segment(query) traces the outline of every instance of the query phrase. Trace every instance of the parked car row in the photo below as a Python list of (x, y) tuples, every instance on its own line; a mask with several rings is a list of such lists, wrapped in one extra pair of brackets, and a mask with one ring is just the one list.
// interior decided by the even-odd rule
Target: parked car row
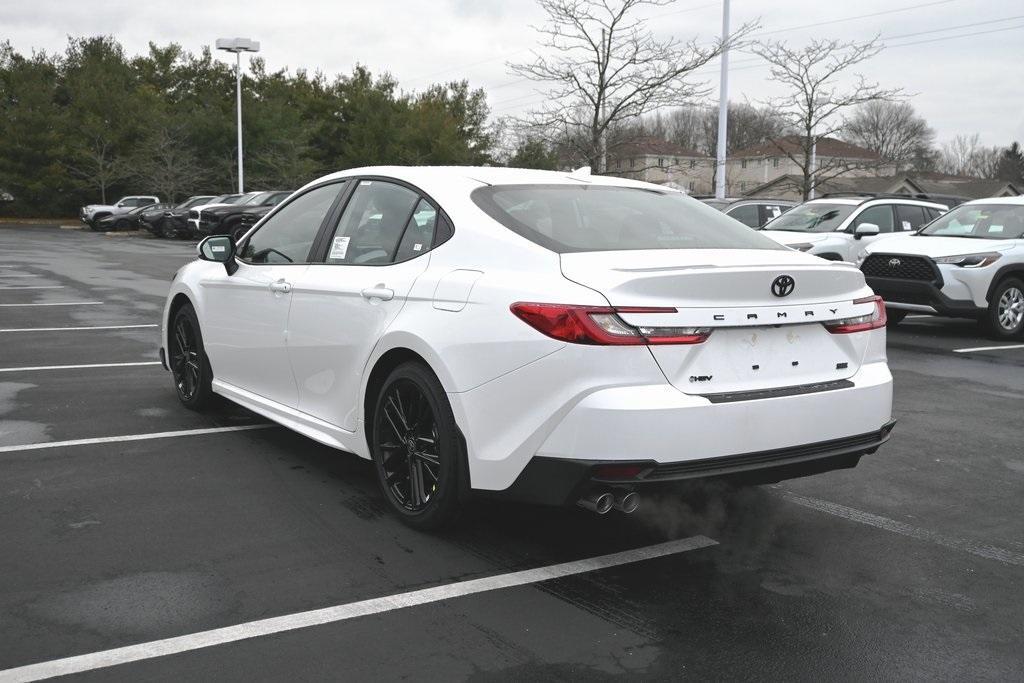
[(216, 234), (226, 234), (238, 239), (272, 208), (289, 196), (292, 191), (258, 191), (241, 194), (196, 195), (176, 205), (161, 202), (157, 196), (130, 196), (122, 198), (112, 205), (90, 205), (81, 208), (80, 219), (92, 229), (98, 231), (114, 231), (144, 229), (156, 236), (167, 238), (196, 238)]
[[(860, 267), (869, 286), (884, 299), (889, 327), (898, 324), (910, 313), (975, 319), (984, 324), (994, 339), (1024, 338), (1024, 196), (971, 200), (950, 207), (940, 196), (869, 195), (836, 193), (788, 208), (761, 225), (760, 233), (787, 247), (832, 261), (852, 263)], [(731, 216), (734, 207), (753, 206), (763, 215), (765, 205), (775, 204), (778, 200), (752, 199), (748, 200), (704, 201)], [(746, 211), (747, 218), (754, 219), (754, 211)]]

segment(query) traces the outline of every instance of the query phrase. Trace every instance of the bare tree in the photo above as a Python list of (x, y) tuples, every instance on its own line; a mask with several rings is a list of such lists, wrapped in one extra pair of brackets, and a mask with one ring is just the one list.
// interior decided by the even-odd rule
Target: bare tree
[(90, 137), (80, 144), (75, 144), (67, 154), (67, 159), (63, 164), (75, 181), (82, 186), (99, 190), (102, 204), (107, 204), (107, 190), (112, 186), (132, 176), (129, 167), (116, 153), (114, 143), (105, 134), (99, 134)]
[(943, 144), (939, 155), (938, 168), (942, 172), (951, 174), (984, 178), (995, 178), (1002, 150), (997, 147), (986, 147), (980, 144), (980, 136), (976, 133), (972, 135), (958, 135), (951, 141)]
[(547, 86), (547, 104), (530, 114), (528, 120), (537, 133), (553, 140), (572, 141), (577, 151), (597, 173), (606, 171), (608, 131), (618, 123), (636, 119), (659, 107), (683, 104), (705, 93), (703, 85), (690, 82), (687, 77), (694, 71), (720, 55), (726, 42), (733, 45), (753, 29), (752, 25), (744, 25), (725, 42), (718, 40), (704, 47), (695, 41), (682, 42), (674, 38), (658, 39), (648, 27), (647, 20), (640, 15), (645, 8), (670, 6), (672, 0), (537, 0), (547, 16), (547, 24), (537, 29), (544, 37), (541, 45), (545, 53), (535, 51), (533, 60), (528, 63), (508, 65), (514, 73)]
[(169, 201), (173, 202), (195, 190), (197, 185), (203, 180), (205, 173), (181, 128), (161, 126), (155, 129), (140, 145), (134, 164), (134, 176), (150, 191), (155, 192)]
[(897, 172), (904, 168), (919, 166), (922, 160), (927, 159), (933, 144), (935, 134), (924, 119), (916, 113), (912, 105), (906, 102), (895, 102), (878, 100), (859, 106), (847, 122), (844, 133), (845, 140), (876, 152), (882, 159), (896, 163)]
[(793, 146), (776, 144), (781, 153), (792, 161), (802, 172), (801, 190), (804, 200), (808, 198), (813, 188), (856, 169), (870, 168), (871, 162), (831, 157), (816, 165), (812, 165), (812, 151), (820, 139), (838, 135), (844, 127), (843, 115), (847, 110), (871, 102), (892, 100), (902, 94), (901, 89), (884, 89), (860, 75), (853, 75), (853, 84), (842, 90), (836, 82), (848, 79), (846, 71), (880, 53), (883, 46), (875, 39), (865, 42), (842, 42), (835, 40), (815, 40), (801, 48), (791, 48), (783, 42), (768, 42), (755, 45), (752, 50), (771, 66), (771, 78), (787, 91), (787, 95), (767, 101), (779, 115), (787, 128), (796, 131), (797, 144)]

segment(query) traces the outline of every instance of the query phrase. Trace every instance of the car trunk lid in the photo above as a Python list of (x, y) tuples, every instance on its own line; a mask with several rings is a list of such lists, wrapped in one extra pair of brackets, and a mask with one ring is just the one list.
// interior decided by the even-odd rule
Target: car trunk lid
[[(700, 327), (712, 330), (707, 340), (699, 344), (652, 344), (649, 349), (669, 381), (682, 392), (701, 395), (782, 388), (848, 379), (859, 369), (867, 346), (866, 334), (832, 335), (821, 323), (871, 313), (874, 304), (854, 301), (870, 294), (858, 269), (789, 250), (651, 250), (637, 251), (569, 253), (560, 256), (564, 277), (602, 293), (612, 306), (623, 308), (648, 307), (676, 309), (668, 312), (620, 312), (620, 317), (631, 325), (658, 327)], [(782, 286), (791, 278), (792, 288)]]

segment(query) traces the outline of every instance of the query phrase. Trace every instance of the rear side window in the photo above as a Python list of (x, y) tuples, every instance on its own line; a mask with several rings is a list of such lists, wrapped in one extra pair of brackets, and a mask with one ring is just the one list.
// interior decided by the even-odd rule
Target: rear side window
[(559, 253), (622, 250), (665, 249), (784, 249), (778, 243), (750, 229), (711, 207), (682, 194), (637, 188), (594, 185), (500, 185), (477, 188), (470, 196), (477, 206), (500, 224), (534, 243)]
[(896, 205), (895, 207), (898, 231), (906, 231), (915, 230), (928, 221), (923, 207), (912, 205)]
[(894, 221), (892, 207), (889, 205), (880, 205), (864, 209), (855, 219), (850, 230), (855, 230), (859, 225), (866, 224), (876, 224), (879, 228), (880, 232), (884, 233), (893, 232), (894, 228)]
[[(416, 223), (414, 212), (420, 202), (418, 193), (404, 186), (384, 181), (364, 180), (357, 186), (347, 204), (335, 232), (330, 241), (326, 263), (333, 264), (366, 265), (380, 265), (392, 262), (407, 225)], [(434, 225), (430, 223), (431, 238)], [(408, 249), (414, 250), (415, 242)]]
[(753, 204), (747, 204), (735, 208), (726, 212), (729, 216), (749, 227), (759, 227), (760, 221), (758, 206)]

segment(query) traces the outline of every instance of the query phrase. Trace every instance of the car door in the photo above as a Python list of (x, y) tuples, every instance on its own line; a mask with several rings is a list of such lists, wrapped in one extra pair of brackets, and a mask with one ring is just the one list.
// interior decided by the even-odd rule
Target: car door
[[(895, 224), (893, 208), (890, 204), (883, 204), (866, 207), (852, 217), (846, 230), (850, 244), (850, 252), (845, 260), (856, 263), (865, 256), (867, 246), (877, 240), (886, 238), (893, 233)], [(863, 224), (877, 224), (880, 230), (878, 235), (855, 238), (856, 228)]]
[(386, 180), (363, 179), (352, 190), (335, 228), (326, 230), (321, 261), (311, 265), (293, 294), (289, 326), (289, 355), (298, 385), (299, 410), (348, 431), (354, 431), (359, 410), (358, 397), (363, 370), (376, 344), (406, 303), (406, 298), (417, 277), (426, 269), (440, 217), (438, 207), (409, 186)]
[(281, 404), (295, 408), (298, 399), (296, 386), (286, 348), (287, 322), (294, 284), (308, 268), (309, 258), (318, 233), (341, 191), (342, 184), (335, 182), (315, 187), (294, 198), (270, 217), (238, 247), (238, 269), (230, 276), (222, 269), (213, 269), (214, 275), (203, 281), (203, 327), (204, 341), (216, 379)]

